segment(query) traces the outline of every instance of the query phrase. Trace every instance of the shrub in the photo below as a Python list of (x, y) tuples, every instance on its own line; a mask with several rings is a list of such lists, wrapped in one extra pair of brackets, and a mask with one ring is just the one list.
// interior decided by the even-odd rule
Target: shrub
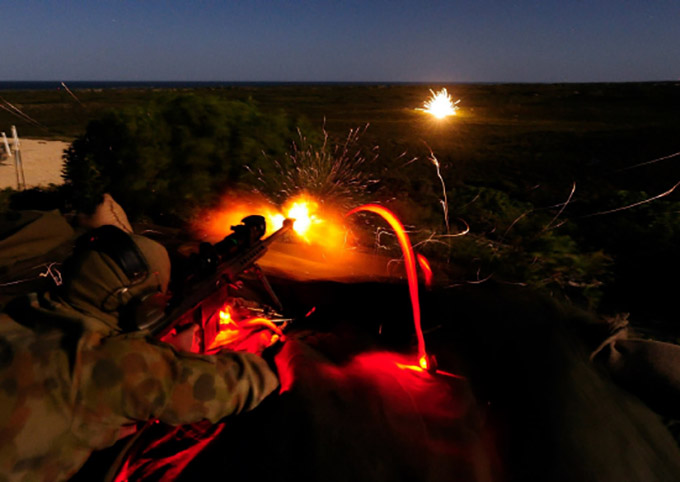
[[(452, 219), (464, 220), (469, 226), (469, 232), (463, 236), (450, 238), (428, 235), (411, 236), (417, 245), (424, 236), (429, 242), (421, 242), (418, 249), (434, 259), (449, 261), (458, 278), (462, 276), (466, 281), (478, 282), (491, 275), (507, 282), (524, 284), (549, 291), (556, 296), (568, 298), (590, 308), (596, 308), (602, 295), (602, 285), (610, 279), (609, 269), (613, 259), (600, 249), (584, 250), (574, 238), (570, 230), (572, 226), (568, 223), (556, 230), (549, 227), (555, 213), (535, 209), (531, 203), (519, 201), (500, 190), (487, 187), (461, 186), (450, 191), (448, 196)], [(461, 230), (464, 225), (458, 221)]]
[(88, 124), (85, 134), (77, 138), (66, 152), (63, 174), (65, 185), (76, 208), (87, 211), (92, 209), (99, 201), (102, 193), (109, 192), (124, 206), (132, 220), (144, 217), (167, 224), (174, 224), (189, 217), (197, 207), (211, 204), (222, 191), (239, 183), (247, 165), (274, 175), (274, 169), (265, 156), (278, 156), (286, 152), (295, 133), (293, 125), (283, 114), (263, 115), (252, 102), (226, 101), (212, 97), (189, 95), (178, 95), (155, 100), (146, 106), (111, 112)]

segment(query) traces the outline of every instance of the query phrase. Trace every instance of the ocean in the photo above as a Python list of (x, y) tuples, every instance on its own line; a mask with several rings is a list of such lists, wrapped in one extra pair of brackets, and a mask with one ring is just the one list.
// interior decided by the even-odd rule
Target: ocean
[[(259, 87), (306, 85), (393, 85), (418, 85), (418, 82), (308, 82), (242, 81), (62, 81), (69, 89), (108, 89), (143, 88), (174, 89), (207, 88), (240, 87)], [(0, 81), (0, 91), (5, 90), (53, 90), (63, 89), (61, 81)]]

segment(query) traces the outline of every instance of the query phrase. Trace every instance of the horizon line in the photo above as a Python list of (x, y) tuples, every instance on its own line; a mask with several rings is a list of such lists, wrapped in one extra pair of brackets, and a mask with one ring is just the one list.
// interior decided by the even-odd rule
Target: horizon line
[(512, 80), (496, 81), (443, 81), (363, 80), (161, 80), (157, 79), (145, 80), (122, 80), (118, 79), (98, 80), (57, 80), (53, 79), (29, 80), (0, 80), (0, 84), (19, 83), (27, 84), (32, 83), (89, 83), (93, 84), (102, 83), (111, 83), (132, 84), (136, 83), (185, 84), (349, 84), (386, 84), (419, 85), (453, 85), (458, 84), (462, 85), (485, 84), (619, 84), (654, 83), (671, 83), (680, 82), (680, 79), (629, 80), (564, 81), (516, 81)]

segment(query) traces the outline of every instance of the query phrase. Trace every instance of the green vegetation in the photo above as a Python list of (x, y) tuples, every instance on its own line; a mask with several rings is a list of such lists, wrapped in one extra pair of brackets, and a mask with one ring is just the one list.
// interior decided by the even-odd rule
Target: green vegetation
[(109, 192), (124, 206), (133, 219), (145, 217), (160, 223), (175, 223), (189, 218), (195, 209), (215, 201), (224, 188), (236, 186), (246, 172), (245, 166), (274, 175), (271, 165), (265, 162), (265, 156), (283, 156), (296, 132), (294, 126), (284, 115), (264, 115), (250, 102), (226, 101), (211, 97), (187, 95), (156, 99), (152, 103), (108, 113), (88, 124), (85, 134), (77, 138), (65, 154), (64, 178), (69, 197), (80, 210), (90, 211), (99, 201), (102, 193)]
[[(131, 213), (166, 223), (187, 217), (197, 204), (211, 202), (215, 193), (227, 186), (246, 183), (275, 197), (312, 181), (296, 178), (295, 168), (329, 173), (350, 130), (370, 125), (352, 146), (347, 167), (348, 178), (326, 177), (316, 188), (322, 194), (354, 182), (363, 188), (338, 194), (345, 200), (360, 192), (395, 209), (406, 224), (423, 230), (413, 237), (424, 253), (466, 270), (456, 279), (481, 280), (490, 275), (511, 282), (527, 283), (607, 312), (632, 311), (632, 319), (673, 320), (674, 287), (666, 282), (668, 271), (679, 265), (680, 220), (680, 192), (640, 206), (610, 214), (592, 215), (637, 203), (668, 190), (680, 179), (680, 164), (677, 157), (633, 169), (626, 168), (680, 151), (680, 83), (648, 83), (644, 84), (444, 85), (455, 98), (461, 98), (459, 116), (439, 122), (414, 109), (425, 101), (432, 85), (296, 85), (218, 88), (172, 91), (135, 89), (77, 90), (79, 104), (65, 92), (3, 92), (1, 96), (41, 123), (43, 127), (31, 126), (0, 110), (0, 126), (17, 125), (22, 136), (77, 139), (69, 153), (66, 174), (73, 195), (85, 203), (103, 188), (112, 191)], [(446, 186), (451, 233), (470, 225), (470, 234), (456, 238), (441, 238), (446, 232), (441, 202), (444, 192), (429, 156), (430, 148), (437, 157)], [(308, 120), (302, 142), (294, 128), (302, 117)], [(330, 135), (323, 145), (322, 129)]]

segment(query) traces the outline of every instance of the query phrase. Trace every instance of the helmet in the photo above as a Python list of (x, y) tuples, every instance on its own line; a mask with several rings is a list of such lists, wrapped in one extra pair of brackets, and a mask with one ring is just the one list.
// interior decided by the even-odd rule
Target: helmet
[(128, 331), (142, 328), (129, 316), (132, 308), (152, 297), (165, 296), (170, 278), (170, 260), (166, 249), (159, 243), (143, 236), (128, 233), (112, 225), (104, 225), (83, 235), (77, 240), (73, 254), (65, 263), (63, 273), (64, 282), (58, 293), (61, 300), (77, 310), (98, 319), (116, 331)]

